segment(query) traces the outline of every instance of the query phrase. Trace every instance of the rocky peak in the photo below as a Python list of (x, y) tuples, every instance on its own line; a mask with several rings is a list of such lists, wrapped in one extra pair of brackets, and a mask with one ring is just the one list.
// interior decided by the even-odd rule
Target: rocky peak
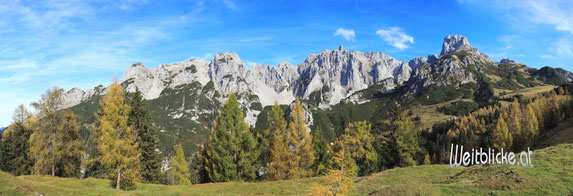
[(439, 56), (434, 54), (435, 55), (428, 55), (427, 59), (427, 63), (431, 64), (435, 62), (439, 59)]
[(210, 63), (211, 75), (211, 79), (218, 81), (224, 77), (228, 75), (235, 76), (244, 76), (246, 68), (244, 63), (235, 52), (230, 53), (226, 52), (224, 53), (217, 53), (216, 55)]
[(508, 58), (505, 58), (503, 59), (498, 63), (502, 64), (511, 63), (515, 63), (515, 61)]
[(281, 62), (280, 65), (279, 63), (277, 67), (281, 69), (286, 69), (295, 68), (295, 69), (297, 68), (290, 63), (286, 61), (283, 61), (285, 62)]
[(465, 36), (457, 35), (447, 35), (444, 39), (444, 41), (442, 45), (442, 50), (440, 54), (441, 55), (445, 55), (450, 53), (455, 52), (461, 49), (467, 48), (471, 48), (470, 44)]
[(151, 75), (151, 74), (145, 65), (141, 63), (136, 63), (132, 65), (124, 72), (123, 79), (124, 81), (133, 78), (137, 78), (150, 77)]
[(338, 48), (339, 51), (341, 51), (345, 50), (343, 46), (344, 45), (340, 45)]
[(318, 107), (326, 107), (329, 105), (339, 104), (340, 100), (359, 90), (364, 89), (382, 80), (390, 79), (387, 85), (387, 89), (393, 89), (397, 84), (401, 84), (409, 78), (411, 69), (406, 62), (399, 61), (381, 52), (369, 52), (365, 53), (357, 51), (350, 52), (340, 47), (336, 50), (324, 50), (318, 54), (311, 54), (306, 59), (299, 67), (300, 76), (293, 88), (295, 96), (305, 99), (321, 89), (327, 89), (318, 95), (322, 96)]
[(408, 63), (409, 66), (413, 69), (415, 69), (419, 67), (423, 64), (427, 62), (427, 59), (425, 57), (421, 56), (419, 57), (418, 57), (411, 59)]

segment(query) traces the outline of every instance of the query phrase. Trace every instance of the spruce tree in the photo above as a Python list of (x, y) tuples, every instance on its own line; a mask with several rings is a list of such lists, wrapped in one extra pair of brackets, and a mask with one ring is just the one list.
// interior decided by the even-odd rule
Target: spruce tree
[(312, 132), (314, 133), (313, 140), (313, 148), (315, 157), (315, 161), (313, 165), (313, 170), (316, 175), (323, 175), (327, 174), (332, 163), (332, 151), (329, 144), (326, 142), (322, 136), (322, 131), (320, 130), (316, 130)]
[(3, 150), (3, 157), (1, 158), (0, 169), (8, 172), (14, 175), (26, 175), (30, 174), (33, 164), (33, 160), (31, 160), (29, 152), (30, 148), (29, 137), (30, 139), (31, 131), (27, 118), (31, 116), (23, 105), (19, 105), (14, 112), (13, 119), (13, 123), (2, 133), (2, 145), (0, 150)]
[(366, 121), (359, 122), (349, 123), (348, 127), (346, 128), (342, 137), (342, 141), (347, 148), (349, 154), (359, 168), (358, 173), (359, 176), (364, 176), (369, 174), (375, 171), (377, 167), (378, 154), (376, 152), (373, 145), (374, 138), (371, 134), (371, 125), (366, 123)]
[(130, 97), (128, 102), (131, 108), (129, 116), (128, 124), (133, 127), (137, 134), (137, 142), (139, 145), (139, 150), (141, 153), (140, 164), (141, 162), (141, 172), (142, 182), (151, 183), (161, 183), (161, 158), (156, 150), (158, 147), (158, 138), (156, 130), (153, 129), (151, 123), (151, 118), (147, 104), (143, 103), (143, 98), (139, 90), (135, 90), (137, 91)]
[(216, 119), (209, 138), (208, 160), (206, 168), (209, 174), (210, 180), (214, 182), (221, 182), (239, 180), (253, 180), (256, 174), (258, 167), (257, 159), (260, 151), (257, 149), (258, 143), (253, 132), (249, 130), (248, 124), (244, 120), (244, 116), (234, 93), (230, 93), (228, 99), (224, 105), (220, 114)]
[(100, 101), (101, 110), (97, 116), (98, 126), (99, 136), (100, 134), (98, 148), (102, 154), (102, 161), (111, 172), (109, 176), (116, 189), (130, 189), (139, 181), (140, 177), (139, 171), (140, 167), (139, 161), (141, 155), (139, 151), (139, 147), (137, 141), (137, 134), (133, 128), (127, 124), (131, 108), (126, 102), (124, 93), (120, 84), (114, 82), (107, 91), (105, 96)]
[(185, 159), (185, 157), (182, 146), (180, 143), (177, 147), (176, 154), (173, 160), (172, 170), (173, 169), (174, 170), (175, 184), (180, 185), (190, 185), (191, 183), (189, 179), (190, 177), (190, 173), (187, 162)]
[[(295, 103), (291, 112), (291, 120), (288, 125), (288, 129), (290, 133), (289, 138), (289, 150), (296, 155), (295, 156), (296, 167), (292, 169), (290, 173), (294, 179), (308, 177), (313, 174), (312, 170), (312, 166), (314, 162), (314, 154), (312, 144), (312, 137), (309, 133), (309, 130), (306, 125), (306, 121), (303, 109), (300, 100), (296, 99)], [(294, 150), (290, 150), (291, 148)]]
[(191, 183), (194, 184), (201, 183), (205, 183), (209, 182), (209, 179), (207, 171), (205, 169), (207, 158), (207, 148), (205, 144), (201, 144), (198, 151), (194, 153), (191, 163), (191, 167), (190, 171), (191, 175)]
[(416, 130), (414, 130), (414, 124), (406, 117), (403, 112), (397, 119), (392, 122), (392, 126), (394, 129), (392, 133), (393, 138), (396, 146), (396, 150), (398, 154), (399, 166), (409, 166), (416, 165), (414, 158), (416, 154), (420, 149)]

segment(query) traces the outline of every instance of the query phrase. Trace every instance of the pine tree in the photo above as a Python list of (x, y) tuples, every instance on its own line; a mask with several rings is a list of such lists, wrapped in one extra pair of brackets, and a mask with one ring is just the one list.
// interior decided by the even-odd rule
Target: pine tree
[(292, 168), (291, 177), (294, 179), (300, 178), (307, 177), (312, 175), (312, 166), (314, 162), (314, 154), (312, 146), (312, 137), (309, 133), (309, 130), (306, 125), (306, 120), (304, 115), (302, 106), (299, 99), (297, 99), (291, 112), (291, 120), (288, 125), (288, 129), (290, 133), (289, 142), (289, 150), (295, 154), (295, 159), (297, 164), (295, 168)]
[(23, 105), (19, 105), (14, 112), (13, 119), (13, 123), (2, 133), (2, 144), (3, 156), (0, 163), (1, 169), (15, 175), (26, 175), (30, 174), (33, 163), (29, 155), (30, 145), (29, 140), (31, 133), (30, 125), (28, 120), (31, 116)]
[(314, 133), (313, 140), (313, 148), (315, 157), (315, 161), (313, 165), (313, 170), (316, 175), (323, 175), (327, 174), (332, 163), (332, 151), (330, 147), (327, 143), (322, 136), (322, 131), (320, 130), (316, 130), (312, 132)]
[(182, 146), (180, 143), (177, 147), (176, 154), (173, 160), (173, 166), (172, 164), (175, 180), (175, 184), (180, 185), (190, 185), (191, 183), (189, 179), (190, 177), (190, 173), (187, 162), (185, 159), (185, 157)]
[(502, 150), (501, 149), (501, 148), (506, 149), (506, 152), (512, 145), (512, 137), (509, 131), (507, 124), (502, 116), (500, 115), (498, 119), (497, 123), (493, 131), (491, 140), (493, 148), (494, 148), (498, 151)]
[(394, 129), (392, 135), (393, 139), (394, 139), (399, 159), (399, 166), (407, 166), (416, 165), (414, 158), (416, 154), (420, 149), (416, 131), (414, 129), (414, 124), (406, 117), (404, 113), (402, 113), (399, 118), (392, 122), (392, 126)]
[(147, 104), (144, 103), (142, 96), (139, 90), (135, 90), (137, 91), (130, 97), (128, 102), (131, 108), (129, 115), (128, 125), (133, 127), (137, 134), (137, 142), (139, 145), (139, 150), (141, 153), (141, 157), (140, 161), (141, 165), (141, 172), (142, 182), (153, 183), (161, 183), (161, 158), (156, 150), (158, 147), (158, 138), (156, 130), (153, 129), (151, 123), (151, 118)]
[(366, 123), (366, 121), (360, 121), (362, 122), (349, 123), (348, 127), (346, 128), (343, 136), (342, 137), (342, 141), (347, 148), (347, 150), (351, 157), (356, 163), (358, 167), (358, 175), (363, 176), (367, 175), (375, 171), (377, 167), (378, 154), (376, 152), (373, 145), (374, 138), (371, 134), (371, 125)]
[(220, 114), (215, 121), (214, 126), (211, 131), (211, 135), (209, 140), (208, 159), (206, 168), (209, 174), (210, 180), (214, 182), (221, 182), (239, 180), (253, 180), (256, 174), (258, 167), (257, 159), (260, 151), (257, 148), (258, 144), (253, 133), (249, 130), (248, 125), (244, 120), (244, 116), (234, 93), (230, 93), (226, 102)]
[(105, 96), (100, 101), (101, 110), (99, 116), (97, 116), (98, 126), (97, 128), (100, 134), (98, 147), (102, 155), (102, 161), (112, 173), (108, 175), (117, 189), (131, 189), (133, 185), (139, 181), (140, 177), (139, 171), (140, 167), (139, 161), (141, 156), (137, 142), (137, 134), (133, 128), (127, 124), (131, 108), (126, 102), (124, 93), (120, 84), (114, 82), (107, 91)]

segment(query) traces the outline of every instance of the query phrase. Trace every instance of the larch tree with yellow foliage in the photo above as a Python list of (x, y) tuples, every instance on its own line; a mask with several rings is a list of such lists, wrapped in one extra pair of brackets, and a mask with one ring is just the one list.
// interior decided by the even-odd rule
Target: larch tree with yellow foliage
[(351, 157), (356, 163), (359, 168), (358, 175), (363, 176), (367, 175), (373, 172), (377, 169), (377, 165), (378, 155), (375, 149), (373, 144), (374, 138), (370, 132), (371, 130), (371, 125), (366, 123), (366, 121), (359, 122), (349, 123), (348, 127), (346, 128), (342, 137), (342, 141), (347, 148), (347, 150)]
[(510, 133), (509, 132), (508, 126), (504, 119), (502, 115), (499, 116), (497, 123), (493, 131), (491, 140), (493, 148), (495, 148), (499, 152), (502, 148), (508, 150), (512, 145), (512, 137)]
[(534, 110), (532, 104), (528, 104), (525, 108), (523, 120), (522, 133), (523, 138), (524, 138), (522, 146), (524, 148), (529, 147), (533, 145), (533, 143), (539, 134), (539, 126), (537, 118)]
[(175, 182), (174, 183), (178, 185), (189, 185), (191, 184), (190, 179), (189, 180), (191, 174), (189, 170), (187, 160), (186, 162), (185, 157), (183, 149), (181, 144), (180, 143), (177, 147), (176, 154), (175, 156), (172, 164), (173, 174), (175, 178)]
[(120, 84), (114, 82), (107, 91), (105, 96), (100, 101), (101, 110), (97, 117), (98, 125), (97, 129), (100, 135), (98, 147), (102, 154), (102, 161), (111, 172), (108, 176), (110, 177), (115, 185), (116, 189), (130, 189), (140, 180), (139, 167), (140, 152), (138, 150), (137, 138), (136, 131), (130, 126), (128, 126), (128, 121), (129, 113), (131, 108), (126, 102), (125, 95)]
[(80, 159), (83, 154), (83, 144), (80, 138), (79, 131), (79, 127), (76, 122), (76, 117), (70, 110), (62, 110), (62, 104), (61, 95), (64, 90), (54, 87), (45, 91), (40, 100), (31, 104), (37, 109), (39, 118), (30, 118), (29, 122), (30, 126), (34, 129), (30, 138), (30, 155), (35, 163), (33, 169), (33, 174), (51, 174), (52, 176), (71, 177), (80, 177)]
[(357, 169), (358, 169), (355, 163), (343, 142), (337, 141), (338, 152), (336, 154), (333, 158), (333, 167), (326, 176), (322, 177), (325, 181), (321, 183), (316, 183), (311, 186), (311, 195), (326, 195), (330, 196), (343, 195), (348, 195), (352, 193), (354, 189), (354, 184), (353, 180), (356, 176)]
[(509, 133), (511, 134), (514, 141), (515, 141), (513, 147), (515, 151), (516, 151), (520, 150), (525, 141), (525, 135), (523, 134), (521, 125), (522, 125), (521, 121), (523, 113), (523, 111), (521, 110), (519, 102), (515, 98), (514, 101), (511, 105), (509, 109), (508, 120), (507, 124), (508, 124)]
[[(263, 158), (263, 160), (267, 160), (265, 164), (268, 169), (268, 173), (266, 175), (266, 180), (284, 180), (289, 179), (289, 170), (295, 167), (295, 159), (294, 154), (289, 151), (288, 142), (289, 134), (287, 131), (287, 125), (286, 121), (283, 116), (284, 114), (283, 110), (275, 102), (275, 105), (269, 113), (268, 118), (268, 128), (263, 131), (263, 136), (270, 135), (268, 143), (269, 150), (268, 151), (268, 158)], [(267, 146), (263, 146), (263, 151), (265, 148)], [(263, 153), (262, 156), (266, 156)], [(265, 142), (262, 143), (265, 145)]]
[(59, 141), (56, 135), (60, 119), (60, 115), (57, 114), (62, 104), (61, 97), (62, 89), (55, 87), (51, 89), (47, 89), (42, 95), (40, 100), (31, 104), (38, 112), (40, 119), (34, 123), (34, 130), (30, 138), (30, 156), (34, 161), (33, 174), (50, 174), (55, 177), (57, 160), (57, 148)]
[(313, 175), (312, 168), (314, 161), (314, 155), (312, 142), (312, 138), (307, 127), (303, 109), (300, 100), (296, 99), (295, 103), (291, 112), (291, 120), (288, 125), (288, 129), (290, 134), (289, 143), (289, 152), (294, 153), (295, 161), (295, 167), (289, 173), (293, 175), (291, 179), (295, 179), (312, 176)]

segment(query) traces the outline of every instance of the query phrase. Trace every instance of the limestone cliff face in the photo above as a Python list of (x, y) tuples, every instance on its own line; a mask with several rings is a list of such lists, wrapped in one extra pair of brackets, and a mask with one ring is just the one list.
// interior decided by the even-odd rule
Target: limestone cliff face
[[(237, 94), (248, 121), (253, 125), (263, 106), (271, 105), (275, 102), (282, 104), (290, 104), (297, 98), (315, 100), (320, 108), (326, 108), (338, 104), (343, 100), (349, 100), (356, 103), (368, 102), (367, 98), (356, 93), (362, 90), (376, 85), (377, 90), (383, 92), (390, 92), (398, 86), (405, 85), (408, 94), (415, 94), (430, 85), (458, 85), (470, 82), (476, 82), (477, 76), (470, 69), (480, 70), (480, 65), (496, 65), (489, 57), (470, 45), (466, 37), (458, 35), (449, 35), (444, 38), (440, 55), (429, 55), (425, 57), (417, 57), (407, 62), (400, 61), (381, 52), (371, 52), (349, 51), (342, 46), (334, 50), (324, 50), (320, 53), (307, 56), (306, 60), (299, 65), (292, 65), (286, 61), (277, 66), (265, 65), (254, 65), (249, 68), (236, 53), (218, 53), (210, 60), (193, 59), (149, 69), (141, 63), (134, 64), (126, 70), (120, 82), (128, 92), (141, 91), (145, 99), (151, 100), (160, 97), (166, 89), (173, 90), (182, 85), (199, 84), (201, 88), (209, 87), (210, 99), (215, 99), (221, 103), (225, 102), (228, 93), (233, 92)], [(104, 95), (105, 87), (101, 86), (85, 92), (75, 88), (64, 94), (64, 102), (66, 107), (71, 107), (87, 100), (94, 95)], [(215, 113), (214, 111), (202, 111), (204, 112)]]
[(322, 102), (319, 104), (323, 107), (338, 104), (340, 100), (349, 96), (354, 92), (367, 88), (376, 83), (390, 78), (387, 88), (392, 89), (397, 85), (402, 84), (409, 79), (412, 70), (408, 63), (399, 61), (381, 52), (369, 52), (365, 53), (358, 51), (347, 51), (341, 46), (336, 50), (325, 50), (318, 54), (312, 54), (299, 66), (300, 76), (292, 89), (295, 96), (305, 99), (315, 92), (324, 89), (328, 89), (322, 95)]
[[(226, 95), (231, 92), (238, 94), (239, 101), (246, 112), (246, 120), (254, 124), (261, 109), (255, 106), (259, 104), (263, 106), (271, 105), (275, 102), (282, 104), (291, 104), (296, 98), (307, 99), (312, 94), (318, 91), (322, 91), (320, 107), (328, 107), (336, 104), (354, 92), (367, 88), (376, 83), (384, 80), (386, 89), (391, 89), (398, 85), (404, 84), (410, 77), (412, 70), (411, 66), (416, 66), (426, 59), (417, 60), (418, 64), (412, 65), (395, 59), (381, 52), (372, 52), (348, 51), (341, 46), (335, 50), (325, 50), (318, 54), (312, 54), (307, 57), (306, 61), (299, 65), (292, 65), (286, 61), (277, 66), (263, 65), (255, 65), (249, 68), (245, 64), (236, 53), (218, 53), (210, 61), (197, 59), (193, 59), (168, 65), (164, 64), (150, 69), (140, 63), (133, 64), (125, 71), (121, 82), (127, 92), (141, 91), (145, 99), (151, 100), (160, 97), (165, 89), (175, 89), (179, 86), (197, 82), (203, 86), (212, 81), (215, 92), (223, 96), (213, 97), (223, 104), (226, 99)], [(64, 94), (65, 107), (71, 107), (80, 103), (95, 95), (103, 95), (106, 87), (102, 87), (85, 92), (75, 88)]]

